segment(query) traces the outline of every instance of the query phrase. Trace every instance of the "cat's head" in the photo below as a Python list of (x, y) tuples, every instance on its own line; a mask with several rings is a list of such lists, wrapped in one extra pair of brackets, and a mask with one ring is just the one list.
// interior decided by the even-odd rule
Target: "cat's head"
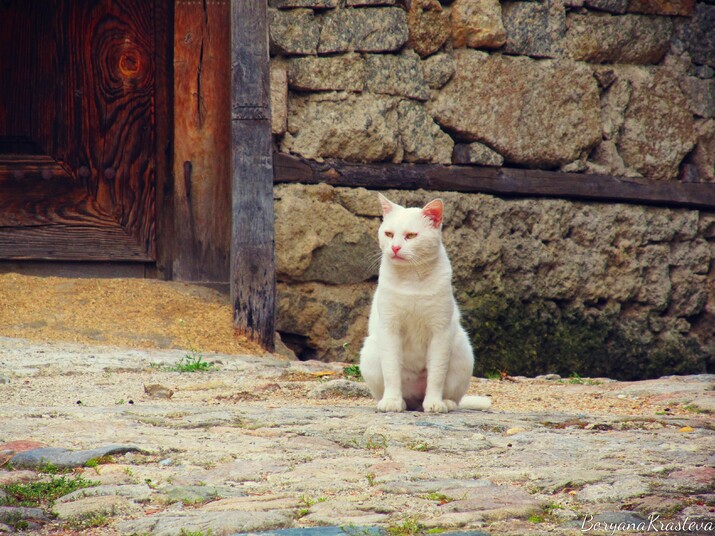
[(406, 208), (392, 202), (382, 195), (378, 194), (383, 213), (383, 220), (378, 232), (378, 238), (383, 258), (397, 265), (419, 264), (434, 259), (439, 255), (441, 240), (441, 231), (443, 216), (443, 203), (441, 199), (436, 199), (430, 202), (422, 208)]

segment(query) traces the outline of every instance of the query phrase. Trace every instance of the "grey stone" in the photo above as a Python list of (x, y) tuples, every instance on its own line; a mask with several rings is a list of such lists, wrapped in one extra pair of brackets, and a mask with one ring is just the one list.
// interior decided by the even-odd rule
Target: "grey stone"
[(450, 164), (454, 143), (451, 137), (441, 130), (422, 105), (413, 101), (401, 101), (398, 108), (398, 124), (403, 151), (403, 160), (407, 162), (420, 163), (420, 162)]
[(693, 77), (684, 77), (680, 82), (680, 88), (689, 100), (690, 108), (693, 114), (705, 118), (710, 118), (715, 117), (715, 79), (704, 79)]
[(326, 398), (340, 397), (347, 398), (356, 398), (371, 397), (371, 393), (366, 384), (348, 380), (339, 379), (337, 380), (332, 380), (328, 382), (320, 384), (309, 392), (310, 398), (317, 398), (321, 399)]
[(701, 65), (707, 65), (711, 67), (715, 67), (715, 5), (708, 5), (702, 2), (698, 2), (695, 9), (695, 13), (693, 17), (686, 19), (680, 24), (677, 34), (680, 40), (683, 42), (685, 51), (689, 53), (694, 63)]
[(340, 0), (269, 0), (268, 4), (271, 7), (281, 9), (304, 8), (312, 8), (319, 9), (334, 8), (338, 6)]
[(453, 512), (468, 512), (480, 518), (492, 521), (519, 518), (525, 519), (532, 515), (541, 511), (542, 507), (542, 501), (524, 491), (504, 486), (489, 486), (479, 489), (478, 493), (449, 503), (443, 506), (446, 511)]
[(550, 0), (544, 3), (526, 2), (521, 1), (513, 2), (506, 2), (502, 5), (504, 26), (506, 30), (506, 43), (503, 50), (507, 53), (512, 54), (526, 55), (539, 58), (551, 58), (559, 56), (561, 52), (561, 41), (566, 31), (565, 12), (562, 4)]
[(437, 54), (424, 60), (421, 64), (424, 80), (431, 89), (440, 89), (451, 79), (455, 72), (455, 66), (451, 57), (446, 54)]
[(621, 72), (622, 76), (631, 82), (631, 96), (624, 113), (624, 118), (617, 144), (618, 151), (626, 166), (634, 168), (645, 177), (656, 180), (671, 180), (677, 177), (680, 164), (685, 156), (691, 151), (695, 144), (695, 125), (688, 102), (679, 86), (666, 69), (648, 70), (635, 69)]
[(131, 484), (129, 485), (101, 485), (80, 489), (56, 499), (58, 503), (70, 502), (89, 497), (102, 496), (120, 496), (139, 503), (148, 502), (151, 498), (153, 491), (147, 484)]
[(575, 60), (598, 63), (656, 64), (660, 62), (669, 48), (673, 27), (671, 20), (665, 17), (653, 17), (641, 15), (625, 15), (621, 16), (601, 15), (586, 15), (571, 13), (566, 18), (567, 32), (562, 44), (565, 53)]
[(453, 157), (453, 163), (458, 164), (494, 166), (498, 167), (503, 165), (504, 159), (500, 154), (481, 143), (476, 142), (469, 144), (463, 144), (455, 145)]
[(124, 514), (135, 514), (141, 512), (141, 508), (136, 504), (123, 497), (115, 495), (109, 495), (105, 496), (100, 496), (83, 498), (68, 502), (56, 503), (53, 507), (53, 512), (60, 520), (79, 520), (94, 516), (110, 516)]
[(11, 462), (14, 467), (21, 468), (36, 468), (48, 464), (63, 468), (83, 467), (88, 461), (110, 455), (118, 455), (133, 452), (139, 452), (139, 448), (132, 446), (112, 445), (83, 451), (73, 451), (63, 448), (49, 447), (30, 450), (19, 453), (13, 456)]
[(423, 58), (432, 55), (442, 47), (449, 37), (451, 32), (449, 17), (442, 9), (440, 3), (436, 0), (412, 0), (409, 5), (408, 16), (408, 24), (409, 34), (408, 45)]
[[(315, 527), (310, 527), (292, 528), (266, 531), (261, 534), (264, 536), (345, 536), (346, 532), (353, 534), (358, 534), (366, 536), (381, 536), (385, 533), (381, 528), (372, 526), (357, 526), (348, 528), (344, 526), (319, 526)], [(249, 533), (239, 533), (234, 536), (253, 536)]]
[(51, 519), (47, 512), (45, 512), (42, 508), (26, 507), (4, 506), (0, 506), (0, 522), (2, 523), (16, 521), (19, 519), (26, 520), (48, 521)]
[(698, 179), (703, 182), (715, 182), (715, 119), (696, 121), (697, 144), (693, 152), (691, 161), (697, 171)]
[(365, 62), (359, 54), (345, 54), (331, 57), (308, 57), (291, 59), (288, 63), (288, 83), (292, 89), (304, 91), (319, 91), (340, 90), (361, 92), (365, 86)]
[(559, 62), (539, 61), (521, 57), (493, 56), (470, 50), (455, 51), (456, 74), (452, 79), (428, 105), (430, 112), (444, 129), (458, 134), (464, 139), (485, 143), (503, 156), (507, 162), (536, 166), (557, 166), (574, 161), (585, 151), (589, 151), (601, 139), (600, 110), (597, 84), (589, 69), (581, 64), (564, 61)]
[(599, 503), (620, 501), (645, 494), (649, 491), (649, 487), (644, 480), (638, 477), (626, 476), (617, 479), (611, 483), (601, 483), (588, 485), (578, 492), (577, 497), (582, 501)]
[(322, 54), (353, 51), (362, 52), (386, 52), (398, 50), (407, 42), (409, 36), (406, 12), (400, 8), (392, 7), (372, 7), (356, 9), (342, 9), (329, 12), (324, 16), (320, 36), (318, 52)]
[(641, 13), (651, 15), (692, 17), (695, 9), (696, 0), (629, 0), (628, 12)]
[(452, 27), (452, 43), (455, 48), (465, 47), (474, 48), (499, 48), (504, 44), (506, 35), (502, 17), (502, 8), (499, 0), (456, 0), (451, 8), (450, 18)]
[(177, 486), (171, 486), (160, 487), (157, 491), (163, 496), (165, 501), (169, 504), (179, 502), (188, 505), (201, 504), (212, 500), (216, 500), (225, 496), (224, 490), (211, 486), (201, 486), (197, 485)]
[(584, 5), (589, 8), (613, 13), (622, 14), (626, 12), (630, 0), (584, 0)]
[[(342, 234), (337, 234), (329, 243), (313, 250), (311, 262), (307, 269), (295, 279), (302, 281), (320, 281), (333, 284), (347, 284), (358, 283), (369, 279), (377, 275), (377, 267), (365, 260), (374, 258), (379, 247), (375, 239), (364, 234), (355, 242), (347, 242)], [(337, 265), (341, 266), (341, 270), (334, 270)]]
[(288, 129), (281, 146), (282, 151), (297, 154), (310, 159), (338, 158), (350, 161), (369, 162), (401, 159), (401, 147), (398, 131), (397, 101), (393, 97), (368, 94), (313, 94), (303, 97), (293, 96), (289, 106)]
[(200, 532), (218, 534), (233, 534), (247, 532), (252, 533), (290, 526), (295, 515), (290, 511), (256, 512), (228, 511), (224, 512), (206, 512), (194, 511), (175, 515), (167, 515), (159, 517), (147, 517), (120, 522), (117, 526), (122, 534), (149, 533), (155, 536), (174, 536), (183, 532)]
[(415, 53), (396, 56), (390, 55), (369, 55), (366, 60), (367, 68), (367, 88), (375, 94), (384, 94), (396, 96), (402, 96), (423, 101), (428, 100), (430, 96), (429, 89), (424, 80), (419, 58)]
[(270, 48), (272, 54), (295, 55), (315, 54), (320, 37), (320, 25), (311, 9), (298, 9), (284, 10), (268, 9), (269, 20)]
[(367, 6), (391, 6), (397, 4), (399, 0), (346, 0), (346, 5), (350, 7)]
[(288, 102), (288, 79), (285, 65), (281, 62), (274, 60), (270, 62), (270, 82), (271, 104), (271, 126), (273, 134), (281, 136), (285, 133), (287, 128)]

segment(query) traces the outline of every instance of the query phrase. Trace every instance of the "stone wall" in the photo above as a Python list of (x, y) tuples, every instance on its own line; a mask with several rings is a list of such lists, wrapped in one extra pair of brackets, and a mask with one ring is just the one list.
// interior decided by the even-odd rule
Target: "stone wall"
[[(473, 339), (481, 372), (507, 369), (511, 374), (553, 372), (604, 375), (625, 378), (714, 370), (715, 343), (715, 215), (696, 211), (613, 204), (591, 204), (559, 200), (505, 200), (485, 195), (449, 192), (389, 191), (385, 195), (403, 205), (420, 206), (439, 195), (446, 203), (444, 240), (453, 265), (455, 286), (467, 327)], [(375, 286), (379, 256), (376, 234), (381, 215), (376, 193), (362, 189), (336, 188), (326, 185), (282, 185), (275, 188), (277, 263), (279, 283), (278, 328), (287, 343), (304, 358), (355, 361), (366, 331), (371, 297)]]
[(671, 180), (715, 182), (715, 2), (688, 0), (559, 0), (522, 1), (470, 0), (269, 0), (274, 118), (273, 128), (281, 151), (313, 159), (336, 158), (361, 162), (417, 162), (523, 166)]
[[(356, 162), (431, 163), (522, 167), (639, 177), (657, 181), (715, 182), (715, 2), (688, 0), (546, 0), (524, 1), (471, 0), (269, 0), (273, 131), (280, 151), (312, 159), (336, 158)], [(531, 373), (541, 371), (600, 373), (627, 378), (715, 367), (715, 296), (713, 266), (714, 215), (696, 211), (548, 200), (504, 200), (487, 196), (450, 193), (390, 192), (396, 200), (419, 206), (439, 194), (450, 207), (444, 236), (455, 267), (455, 283), (475, 345), (487, 366)], [(278, 327), (287, 343), (305, 358), (355, 360), (361, 344), (377, 269), (375, 233), (380, 215), (372, 192), (316, 186), (277, 186), (276, 195), (279, 308)], [(529, 317), (549, 318), (544, 333)], [(545, 354), (565, 356), (561, 365), (548, 362)], [(497, 341), (523, 338), (509, 348)]]

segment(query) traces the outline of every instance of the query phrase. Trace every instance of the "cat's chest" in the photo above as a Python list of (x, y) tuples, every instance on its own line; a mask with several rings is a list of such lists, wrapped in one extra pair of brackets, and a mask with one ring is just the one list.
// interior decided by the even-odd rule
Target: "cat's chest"
[(451, 308), (452, 300), (451, 293), (447, 295), (437, 294), (417, 294), (413, 293), (405, 294), (394, 291), (382, 293), (378, 305), (381, 317), (395, 326), (417, 338), (422, 334), (427, 335), (437, 328), (444, 326), (451, 316)]

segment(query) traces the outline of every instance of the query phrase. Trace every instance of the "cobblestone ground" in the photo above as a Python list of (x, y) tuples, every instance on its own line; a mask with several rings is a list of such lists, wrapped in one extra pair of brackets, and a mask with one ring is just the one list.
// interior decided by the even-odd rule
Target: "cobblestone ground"
[[(249, 356), (193, 355), (177, 351), (148, 351), (60, 344), (41, 344), (0, 337), (0, 505), (0, 531), (26, 530), (38, 534), (87, 534), (224, 535), (263, 531), (300, 535), (375, 534), (380, 531), (399, 536), (422, 533), (521, 534), (646, 533), (715, 534), (715, 390), (715, 376), (705, 375), (626, 383), (576, 378), (474, 380), (471, 392), (493, 396), (494, 408), (486, 412), (458, 411), (443, 416), (420, 413), (377, 414), (361, 383), (344, 379), (344, 365), (292, 362)], [(18, 491), (37, 481), (81, 480), (95, 485), (39, 502), (19, 505)], [(198, 362), (214, 363), (205, 372), (178, 372), (176, 366)]]

